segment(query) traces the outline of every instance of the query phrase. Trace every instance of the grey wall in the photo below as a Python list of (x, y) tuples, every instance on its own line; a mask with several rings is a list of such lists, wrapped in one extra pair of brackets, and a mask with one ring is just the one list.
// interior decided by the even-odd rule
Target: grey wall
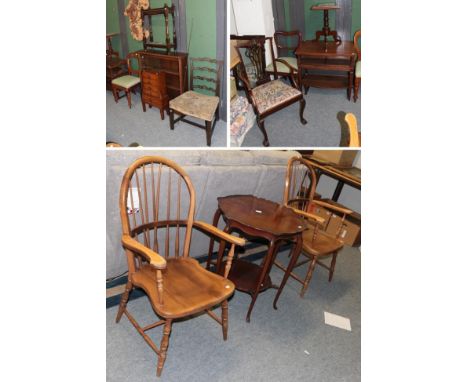
[[(106, 171), (107, 185), (106, 210), (106, 277), (110, 278), (124, 272), (127, 268), (126, 260), (120, 243), (121, 233), (118, 199), (121, 180), (126, 169), (135, 159), (147, 155), (160, 155), (173, 160), (183, 167), (191, 177), (196, 193), (196, 208), (195, 219), (211, 223), (215, 211), (217, 207), (217, 197), (235, 194), (252, 194), (281, 203), (283, 191), (285, 171), (287, 162), (290, 157), (299, 154), (295, 152), (266, 151), (202, 150), (126, 150), (118, 149), (106, 151), (107, 161)], [(191, 246), (191, 256), (196, 257), (206, 254), (209, 243), (209, 238), (195, 230)]]

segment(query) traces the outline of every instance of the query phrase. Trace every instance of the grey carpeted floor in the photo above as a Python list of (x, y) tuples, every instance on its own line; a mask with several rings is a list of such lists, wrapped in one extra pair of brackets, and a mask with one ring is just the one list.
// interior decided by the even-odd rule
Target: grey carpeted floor
[[(126, 98), (120, 99), (118, 103), (115, 103), (112, 93), (106, 90), (106, 141), (110, 141), (118, 143), (125, 147), (133, 143), (137, 143), (142, 146), (147, 147), (206, 147), (206, 131), (181, 121), (175, 124), (174, 130), (170, 130), (169, 123), (169, 118), (166, 113), (164, 121), (161, 120), (159, 110), (160, 109), (147, 107), (147, 111), (143, 113), (141, 102), (140, 94), (132, 95), (132, 108), (129, 109)], [(212, 134), (212, 138), (211, 147), (227, 147), (226, 122), (220, 119), (216, 124), (215, 128)]]
[[(347, 132), (343, 120), (344, 114), (351, 112), (356, 115), (359, 131), (361, 125), (360, 116), (361, 112), (360, 95), (356, 103), (347, 100), (345, 89), (324, 89), (310, 88), (308, 94), (304, 96), (306, 101), (306, 106), (303, 117), (309, 122), (305, 125), (301, 125), (299, 117), (299, 103), (294, 104), (270, 116), (265, 119), (265, 128), (269, 137), (270, 147), (332, 147), (343, 146)], [(263, 136), (256, 122), (244, 139), (242, 147), (262, 147)]]
[[(326, 270), (320, 266), (316, 269), (308, 291), (302, 300), (299, 295), (300, 284), (293, 279), (289, 279), (278, 302), (278, 311), (273, 310), (272, 303), (277, 290), (271, 289), (260, 294), (253, 310), (250, 323), (246, 323), (245, 318), (250, 298), (247, 294), (236, 291), (229, 305), (229, 327), (228, 340), (223, 342), (221, 327), (205, 314), (192, 319), (173, 323), (166, 361), (161, 379), (156, 378), (156, 355), (124, 316), (119, 324), (115, 324), (116, 306), (107, 310), (107, 380), (112, 382), (169, 381), (316, 381), (360, 381), (360, 273), (361, 255), (359, 249), (347, 247), (338, 256), (333, 282), (328, 283)], [(148, 324), (156, 320), (146, 296), (129, 302), (128, 307), (141, 324)], [(324, 311), (350, 318), (352, 332), (324, 324)], [(271, 275), (273, 283), (280, 284), (283, 273), (274, 266)], [(159, 344), (161, 336), (161, 327), (146, 332)], [(286, 250), (277, 256), (286, 264), (287, 255)], [(306, 265), (297, 269), (297, 274), (304, 274)]]

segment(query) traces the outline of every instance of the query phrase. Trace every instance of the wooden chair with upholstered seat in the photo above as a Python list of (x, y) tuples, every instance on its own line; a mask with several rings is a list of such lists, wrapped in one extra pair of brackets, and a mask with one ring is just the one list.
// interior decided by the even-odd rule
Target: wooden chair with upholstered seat
[(238, 72), (238, 77), (242, 82), (246, 91), (247, 98), (252, 105), (256, 115), (257, 123), (264, 137), (263, 145), (268, 146), (270, 145), (267, 133), (264, 124), (265, 118), (297, 102), (300, 102), (299, 114), (300, 120), (303, 125), (308, 123), (303, 117), (303, 113), (306, 105), (303, 95), (296, 82), (291, 67), (288, 78), (293, 86), (288, 85), (279, 79), (271, 81), (268, 74), (264, 73), (260, 73), (260, 77), (264, 79), (259, 83), (257, 80), (257, 86), (252, 88), (246, 72), (243, 58), (242, 49), (246, 49), (253, 50), (252, 47), (258, 46), (258, 50), (262, 49), (264, 43), (264, 39), (252, 39), (251, 41), (235, 46), (241, 59), (241, 68)]
[[(303, 298), (311, 280), (314, 269), (317, 264), (329, 270), (328, 282), (332, 280), (338, 252), (343, 248), (344, 244), (340, 237), (342, 227), (345, 217), (353, 211), (321, 201), (313, 199), (316, 187), (316, 176), (314, 170), (303, 158), (297, 157), (293, 157), (288, 162), (283, 199), (283, 204), (291, 208), (297, 213), (307, 219), (308, 223), (308, 229), (304, 231), (302, 237), (303, 241), (302, 254), (306, 258), (301, 262), (296, 261), (289, 270), (277, 260), (273, 263), (287, 273), (285, 283), (288, 277), (292, 277), (303, 285), (300, 294)], [(337, 228), (336, 232), (332, 234), (324, 231), (321, 227), (325, 220), (314, 214), (315, 208), (324, 207), (329, 210), (336, 212), (342, 215), (341, 223)], [(300, 277), (296, 274), (292, 272), (292, 269), (300, 266), (309, 263), (309, 266), (305, 278)], [(332, 257), (330, 264), (328, 265), (322, 262), (322, 258)]]
[[(234, 293), (235, 285), (227, 279), (236, 245), (244, 245), (245, 241), (238, 237), (230, 235), (204, 222), (194, 221), (195, 205), (195, 191), (191, 181), (184, 169), (170, 160), (155, 156), (149, 156), (138, 159), (128, 168), (123, 177), (119, 199), (122, 224), (122, 243), (126, 253), (128, 268), (128, 281), (120, 302), (116, 322), (125, 314), (144, 339), (158, 356), (157, 376), (161, 375), (167, 352), (173, 320), (183, 319), (199, 313), (205, 312), (222, 326), (223, 339), (227, 340), (228, 320), (228, 298)], [(189, 253), (193, 227), (198, 229), (230, 244), (227, 267), (223, 275), (214, 274), (202, 268), (196, 259), (190, 258)], [(147, 294), (151, 307), (160, 319), (154, 323), (142, 328), (127, 309), (127, 303), (131, 290), (135, 287), (143, 289)], [(162, 341), (159, 349), (145, 332), (160, 325), (164, 325)], [(221, 319), (211, 310), (221, 303)]]
[(357, 52), (358, 57), (355, 68), (354, 83), (354, 93), (353, 98), (355, 103), (357, 100), (360, 86), (361, 78), (361, 51), (360, 44), (361, 34), (361, 30), (359, 30), (355, 32), (354, 39), (354, 47)]
[[(297, 81), (298, 66), (294, 51), (300, 46), (302, 39), (302, 35), (300, 31), (295, 30), (290, 32), (282, 31), (278, 31), (274, 33), (274, 38), (268, 38), (272, 57), (272, 62), (265, 68), (266, 74), (273, 75), (276, 80), (279, 77), (289, 77), (291, 70), (296, 81)], [(276, 58), (273, 42), (277, 50), (277, 56)]]
[[(127, 97), (128, 105), (131, 109), (131, 92), (135, 92), (135, 89), (140, 85), (141, 79), (141, 68), (139, 56), (137, 53), (131, 53), (127, 55), (127, 66), (129, 74), (118, 77), (113, 79), (111, 83), (112, 90), (116, 104), (120, 98)], [(138, 69), (133, 69), (132, 64), (132, 59), (136, 59), (138, 62)], [(125, 95), (119, 96), (120, 91), (123, 91)]]
[[(206, 130), (206, 137), (207, 145), (211, 147), (211, 142), (212, 132), (219, 117), (219, 105), (220, 83), (223, 61), (206, 58), (190, 58), (191, 71), (190, 80), (190, 90), (169, 101), (170, 117), (170, 127), (173, 131), (175, 123), (181, 120), (192, 125)], [(184, 117), (189, 116), (203, 120), (205, 124), (201, 125)], [(214, 93), (214, 95), (207, 95), (194, 90), (199, 89)], [(181, 116), (174, 120), (174, 113), (178, 114)], [(214, 84), (214, 87), (207, 85)]]

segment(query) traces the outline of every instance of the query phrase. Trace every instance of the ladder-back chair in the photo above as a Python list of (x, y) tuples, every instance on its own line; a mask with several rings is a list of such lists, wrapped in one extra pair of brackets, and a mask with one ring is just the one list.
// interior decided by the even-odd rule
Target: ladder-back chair
[[(190, 58), (190, 90), (169, 101), (170, 117), (170, 127), (173, 131), (175, 123), (181, 120), (192, 125), (206, 130), (206, 137), (207, 145), (211, 147), (211, 142), (212, 132), (219, 117), (219, 107), (220, 83), (223, 61), (207, 58)], [(187, 115), (205, 121), (204, 126), (185, 118)], [(214, 93), (214, 96), (207, 95), (194, 90), (199, 89)], [(178, 114), (181, 116), (174, 120), (174, 113)]]
[[(345, 217), (353, 211), (343, 208), (321, 201), (313, 199), (315, 192), (317, 182), (315, 172), (307, 161), (299, 157), (293, 157), (288, 162), (283, 199), (283, 204), (291, 208), (297, 213), (307, 219), (308, 223), (308, 229), (303, 232), (303, 239), (302, 254), (307, 258), (299, 263), (297, 258), (291, 258), (290, 264), (287, 268), (277, 260), (273, 263), (285, 272), (284, 284), (290, 276), (292, 277), (303, 285), (300, 295), (303, 297), (311, 280), (316, 264), (320, 265), (329, 270), (329, 283), (333, 276), (337, 255), (344, 245), (343, 241), (339, 237)], [(325, 219), (314, 214), (315, 208), (323, 207), (338, 213), (343, 216), (336, 232), (330, 233), (325, 231), (323, 226)], [(301, 279), (298, 275), (292, 272), (293, 269), (310, 262), (305, 278)], [(320, 259), (332, 255), (331, 265), (324, 264)]]
[(237, 45), (236, 48), (241, 59), (240, 70), (238, 70), (238, 77), (241, 80), (246, 91), (247, 98), (252, 105), (256, 115), (257, 123), (264, 137), (263, 145), (268, 146), (270, 145), (267, 133), (265, 129), (264, 122), (265, 118), (297, 102), (300, 102), (299, 114), (300, 120), (303, 125), (307, 123), (303, 116), (306, 103), (302, 93), (297, 84), (291, 71), (288, 77), (293, 86), (291, 86), (278, 79), (270, 81), (269, 75), (260, 73), (261, 78), (263, 78), (262, 84), (252, 88), (246, 71), (242, 53), (242, 48), (247, 48), (252, 51), (254, 45), (259, 45), (258, 49), (262, 49), (264, 41), (260, 39), (254, 39), (249, 42)]
[[(158, 356), (157, 376), (161, 375), (166, 356), (173, 320), (184, 318), (204, 311), (222, 326), (223, 338), (227, 340), (228, 320), (228, 298), (234, 293), (235, 285), (227, 279), (236, 245), (244, 245), (245, 241), (238, 237), (230, 235), (204, 222), (194, 221), (195, 203), (195, 191), (191, 181), (184, 169), (175, 163), (162, 157), (148, 156), (136, 160), (126, 171), (122, 181), (119, 200), (122, 225), (122, 243), (125, 250), (128, 264), (128, 281), (120, 302), (116, 322), (125, 314), (140, 334)], [(230, 243), (227, 266), (223, 276), (212, 273), (201, 267), (198, 261), (189, 257), (191, 237), (193, 227)], [(142, 328), (126, 308), (129, 294), (134, 287), (139, 287), (145, 291), (152, 307), (160, 320)], [(159, 349), (145, 332), (160, 325), (164, 325), (162, 340)], [(221, 303), (221, 319), (210, 310)]]

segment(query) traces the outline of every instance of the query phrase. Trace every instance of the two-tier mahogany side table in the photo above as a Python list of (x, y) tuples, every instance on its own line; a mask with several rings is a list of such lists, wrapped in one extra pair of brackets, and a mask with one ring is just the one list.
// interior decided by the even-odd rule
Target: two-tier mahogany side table
[[(272, 284), (269, 274), (275, 258), (281, 244), (287, 242), (294, 242), (291, 258), (295, 257), (296, 251), (300, 251), (302, 246), (302, 233), (306, 228), (305, 221), (288, 208), (277, 203), (250, 195), (235, 195), (218, 198), (218, 208), (214, 216), (213, 225), (217, 226), (221, 214), (227, 224), (224, 231), (229, 233), (236, 231), (249, 239), (258, 238), (265, 239), (268, 243), (268, 251), (260, 265), (238, 258), (234, 259), (228, 278), (234, 282), (237, 290), (250, 294), (252, 298), (245, 321), (250, 322), (250, 315), (260, 292), (272, 287), (279, 288)], [(225, 248), (225, 242), (221, 241), (218, 253), (216, 268), (217, 273), (223, 273), (225, 264), (222, 260)], [(214, 240), (211, 239), (206, 268), (210, 269)], [(278, 298), (284, 283), (281, 287), (277, 293)]]

